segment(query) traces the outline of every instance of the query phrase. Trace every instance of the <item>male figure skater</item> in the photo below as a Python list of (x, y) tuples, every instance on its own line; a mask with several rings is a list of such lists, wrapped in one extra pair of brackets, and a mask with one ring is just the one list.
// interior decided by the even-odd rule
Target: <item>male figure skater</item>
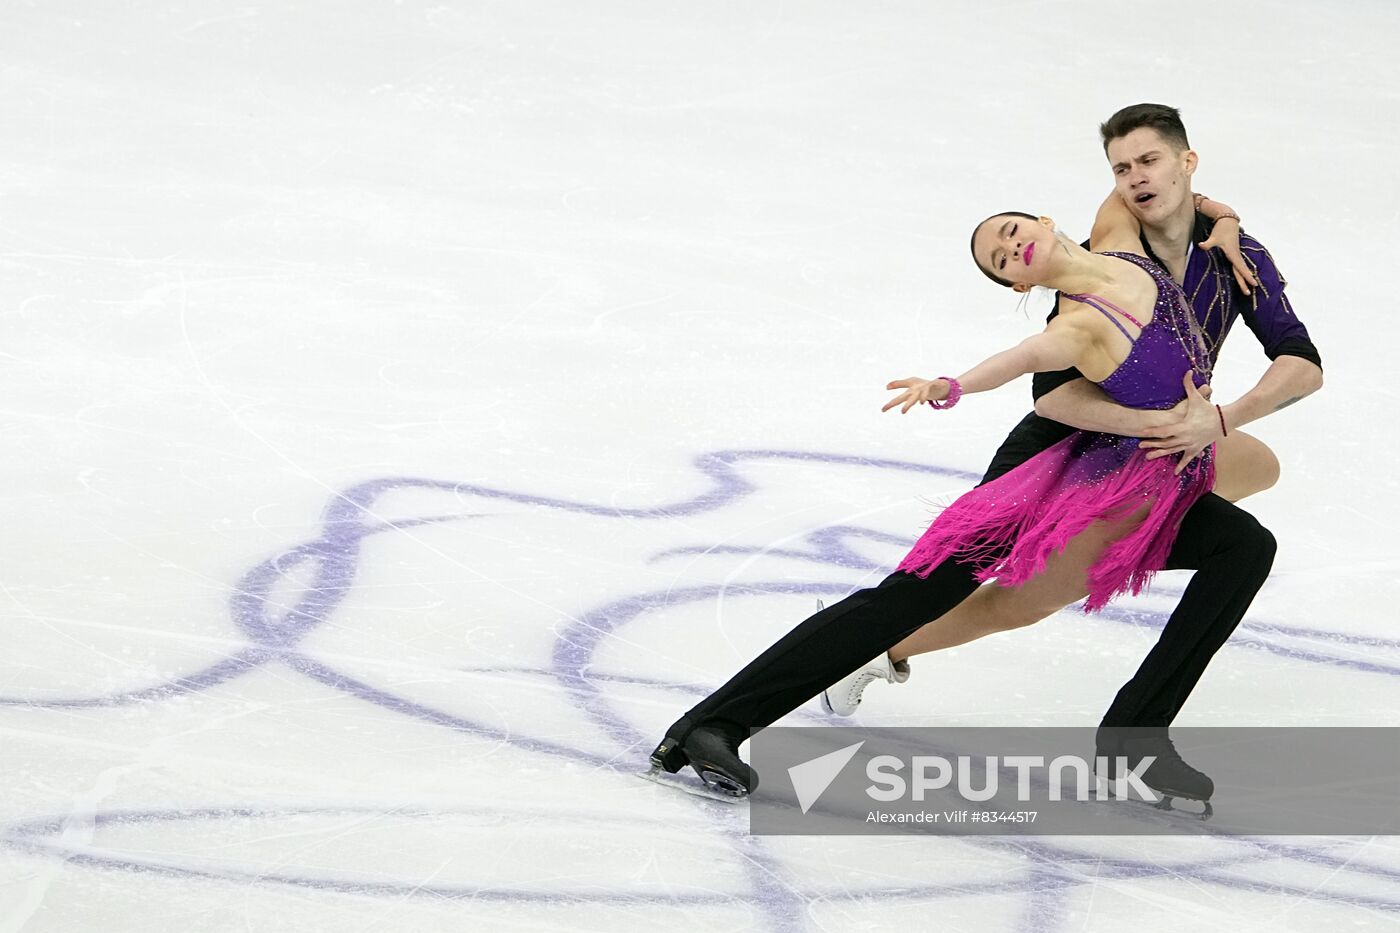
[[(1247, 295), (1221, 250), (1194, 249), (1211, 235), (1213, 223), (1199, 213), (1189, 183), (1197, 162), (1176, 108), (1141, 103), (1119, 111), (1099, 127), (1118, 192), (1141, 223), (1146, 252), (1183, 285), (1214, 356), (1236, 317), (1243, 317), (1273, 362), (1254, 388), (1219, 408), (1193, 393), (1177, 420), (1163, 425), (1163, 414), (1120, 408), (1074, 371), (1035, 376), (1036, 410), (1014, 428), (996, 454), (982, 482), (998, 477), (1079, 428), (1152, 438), (1143, 445), (1188, 460), (1226, 432), (1295, 402), (1322, 386), (1321, 359), (1284, 293), (1285, 283), (1262, 244), (1242, 235), (1241, 248), (1255, 280)], [(674, 772), (689, 763), (710, 787), (741, 797), (756, 787), (757, 777), (736, 752), (751, 730), (765, 727), (841, 678), (873, 668), (897, 680), (886, 651), (952, 610), (978, 588), (971, 569), (949, 559), (924, 578), (896, 571), (876, 587), (860, 590), (804, 621), (673, 724), (652, 754), (653, 768)], [(1237, 625), (1270, 571), (1276, 546), (1273, 536), (1245, 511), (1212, 494), (1200, 499), (1185, 516), (1166, 567), (1197, 571), (1154, 646), (1130, 681), (1121, 688), (1101, 721), (1097, 756), (1135, 761), (1150, 755), (1156, 759), (1141, 779), (1163, 795), (1208, 801), (1214, 789), (1209, 778), (1180, 759), (1166, 732), (1210, 660)], [(874, 665), (856, 666), (878, 652)]]

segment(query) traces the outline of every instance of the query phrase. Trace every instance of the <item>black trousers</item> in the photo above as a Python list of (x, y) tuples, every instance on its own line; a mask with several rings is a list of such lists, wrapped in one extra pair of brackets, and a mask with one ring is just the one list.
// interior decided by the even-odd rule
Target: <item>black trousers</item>
[[(936, 567), (926, 579), (896, 571), (876, 587), (862, 589), (805, 620), (685, 715), (692, 725), (715, 725), (737, 734), (765, 727), (961, 602), (978, 587), (971, 568), (950, 560)], [(1214, 655), (1232, 633), (1268, 575), (1277, 546), (1272, 534), (1247, 512), (1210, 493), (1187, 512), (1168, 561), (1168, 568), (1196, 571), (1159, 638), (1131, 680), (1121, 688), (1101, 722), (1105, 726), (1168, 726), (1173, 720)], [(988, 482), (1069, 434), (1072, 429), (1030, 414), (1014, 429), (998, 451), (982, 482)]]

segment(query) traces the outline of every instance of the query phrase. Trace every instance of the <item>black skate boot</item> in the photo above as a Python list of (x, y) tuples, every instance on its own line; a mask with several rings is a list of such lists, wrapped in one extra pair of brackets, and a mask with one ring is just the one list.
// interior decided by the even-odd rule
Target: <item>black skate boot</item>
[(1209, 776), (1186, 763), (1174, 746), (1165, 728), (1100, 728), (1097, 739), (1097, 757), (1108, 759), (1109, 773), (1105, 775), (1111, 782), (1120, 776), (1117, 771), (1120, 757), (1129, 770), (1135, 770), (1143, 759), (1150, 756), (1155, 759), (1139, 776), (1142, 783), (1162, 797), (1155, 805), (1158, 809), (1173, 810), (1173, 800), (1177, 798), (1198, 801), (1203, 805), (1203, 811), (1189, 811), (1201, 819), (1209, 819), (1214, 812), (1210, 802), (1215, 784)]
[(741, 730), (715, 725), (695, 725), (684, 716), (669, 728), (666, 736), (650, 755), (651, 771), (645, 776), (656, 780), (662, 772), (675, 773), (688, 764), (695, 770), (708, 790), (727, 798), (743, 798), (754, 790), (758, 782), (757, 774), (738, 757), (737, 748), (746, 737)]

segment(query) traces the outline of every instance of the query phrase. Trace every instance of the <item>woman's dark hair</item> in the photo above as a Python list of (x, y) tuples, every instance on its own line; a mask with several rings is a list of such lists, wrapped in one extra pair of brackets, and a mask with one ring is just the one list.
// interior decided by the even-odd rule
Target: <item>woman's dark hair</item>
[(1123, 137), (1137, 129), (1146, 127), (1154, 130), (1179, 151), (1190, 149), (1187, 134), (1178, 109), (1163, 104), (1142, 103), (1123, 108), (1114, 114), (1099, 127), (1105, 152), (1110, 142)]
[(970, 245), (974, 262), (981, 271), (990, 279), (1003, 287), (1011, 287), (1013, 283), (996, 275), (981, 264), (977, 257), (975, 250), (975, 237), (978, 230), (987, 222), (997, 217), (1008, 216), (1038, 221), (1038, 217), (1027, 213), (1016, 211), (1008, 211), (994, 214), (985, 219), (974, 228)]

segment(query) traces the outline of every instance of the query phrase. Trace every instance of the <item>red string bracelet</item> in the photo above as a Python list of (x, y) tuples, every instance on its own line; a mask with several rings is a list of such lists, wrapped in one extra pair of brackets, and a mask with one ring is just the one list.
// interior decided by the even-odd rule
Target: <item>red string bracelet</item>
[(1228, 436), (1228, 432), (1223, 415), (1223, 411), (1218, 404), (1216, 406), (1219, 417), (1222, 430), (1222, 438)]

